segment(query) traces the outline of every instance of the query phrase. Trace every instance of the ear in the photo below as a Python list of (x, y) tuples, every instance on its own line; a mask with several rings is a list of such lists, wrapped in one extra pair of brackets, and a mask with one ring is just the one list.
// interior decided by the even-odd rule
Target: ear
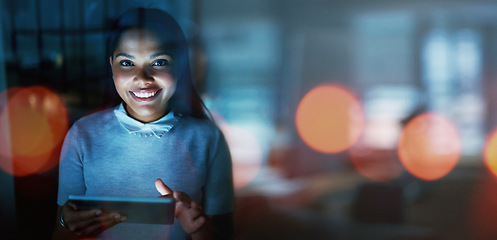
[(110, 66), (112, 67), (113, 63), (113, 58), (111, 57), (113, 56), (109, 57)]

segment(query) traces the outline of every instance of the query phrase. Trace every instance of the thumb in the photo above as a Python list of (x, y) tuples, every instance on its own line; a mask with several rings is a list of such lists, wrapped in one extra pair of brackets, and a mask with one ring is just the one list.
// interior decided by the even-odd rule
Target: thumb
[(155, 184), (157, 191), (158, 191), (162, 194), (160, 195), (169, 195), (173, 193), (173, 191), (165, 184), (164, 183), (159, 177), (157, 180), (156, 178)]
[(67, 205), (68, 206), (74, 210), (78, 211), (79, 210), (77, 206), (78, 205), (76, 205), (72, 202), (71, 201), (67, 201), (65, 205)]

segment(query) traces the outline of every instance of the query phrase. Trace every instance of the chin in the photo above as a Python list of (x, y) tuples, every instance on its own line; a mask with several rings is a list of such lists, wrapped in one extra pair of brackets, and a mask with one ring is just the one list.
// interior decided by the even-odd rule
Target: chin
[(136, 111), (138, 112), (134, 112), (139, 116), (145, 118), (149, 118), (154, 116), (158, 116), (159, 115), (158, 111)]
[(151, 107), (145, 107), (141, 106), (143, 107), (132, 107), (131, 109), (134, 114), (140, 117), (148, 118), (153, 116), (160, 115), (161, 110)]

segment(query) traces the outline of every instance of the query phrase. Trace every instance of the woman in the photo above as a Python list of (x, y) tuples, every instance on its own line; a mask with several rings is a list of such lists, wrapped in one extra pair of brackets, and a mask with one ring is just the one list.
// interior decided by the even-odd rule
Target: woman
[[(109, 109), (84, 117), (76, 122), (67, 134), (61, 154), (60, 164), (57, 223), (53, 235), (54, 239), (71, 239), (81, 237), (96, 237), (102, 239), (219, 239), (223, 237), (230, 238), (232, 233), (233, 194), (231, 160), (224, 137), (207, 115), (207, 110), (193, 86), (189, 65), (187, 42), (179, 26), (171, 16), (161, 10), (139, 8), (127, 12), (114, 22), (107, 41), (107, 51), (116, 89), (123, 102), (114, 109)], [(178, 220), (172, 225), (136, 224), (126, 223), (126, 217), (116, 213), (108, 213), (99, 209), (80, 210), (71, 202), (67, 200), (69, 195), (113, 196), (124, 197), (175, 197), (176, 203), (175, 216)]]

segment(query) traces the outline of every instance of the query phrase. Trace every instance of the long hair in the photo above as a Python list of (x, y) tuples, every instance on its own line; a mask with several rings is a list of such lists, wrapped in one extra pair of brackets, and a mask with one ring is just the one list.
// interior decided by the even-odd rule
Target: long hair
[(206, 115), (210, 114), (194, 86), (190, 66), (188, 44), (184, 34), (179, 25), (172, 16), (162, 10), (145, 8), (137, 8), (128, 11), (123, 14), (113, 22), (107, 37), (106, 48), (106, 57), (112, 57), (122, 35), (126, 31), (135, 28), (146, 30), (154, 33), (161, 42), (161, 44), (165, 49), (173, 57), (173, 75), (176, 81), (176, 89), (168, 104), (168, 108), (172, 111), (177, 114), (199, 118), (210, 118)]

